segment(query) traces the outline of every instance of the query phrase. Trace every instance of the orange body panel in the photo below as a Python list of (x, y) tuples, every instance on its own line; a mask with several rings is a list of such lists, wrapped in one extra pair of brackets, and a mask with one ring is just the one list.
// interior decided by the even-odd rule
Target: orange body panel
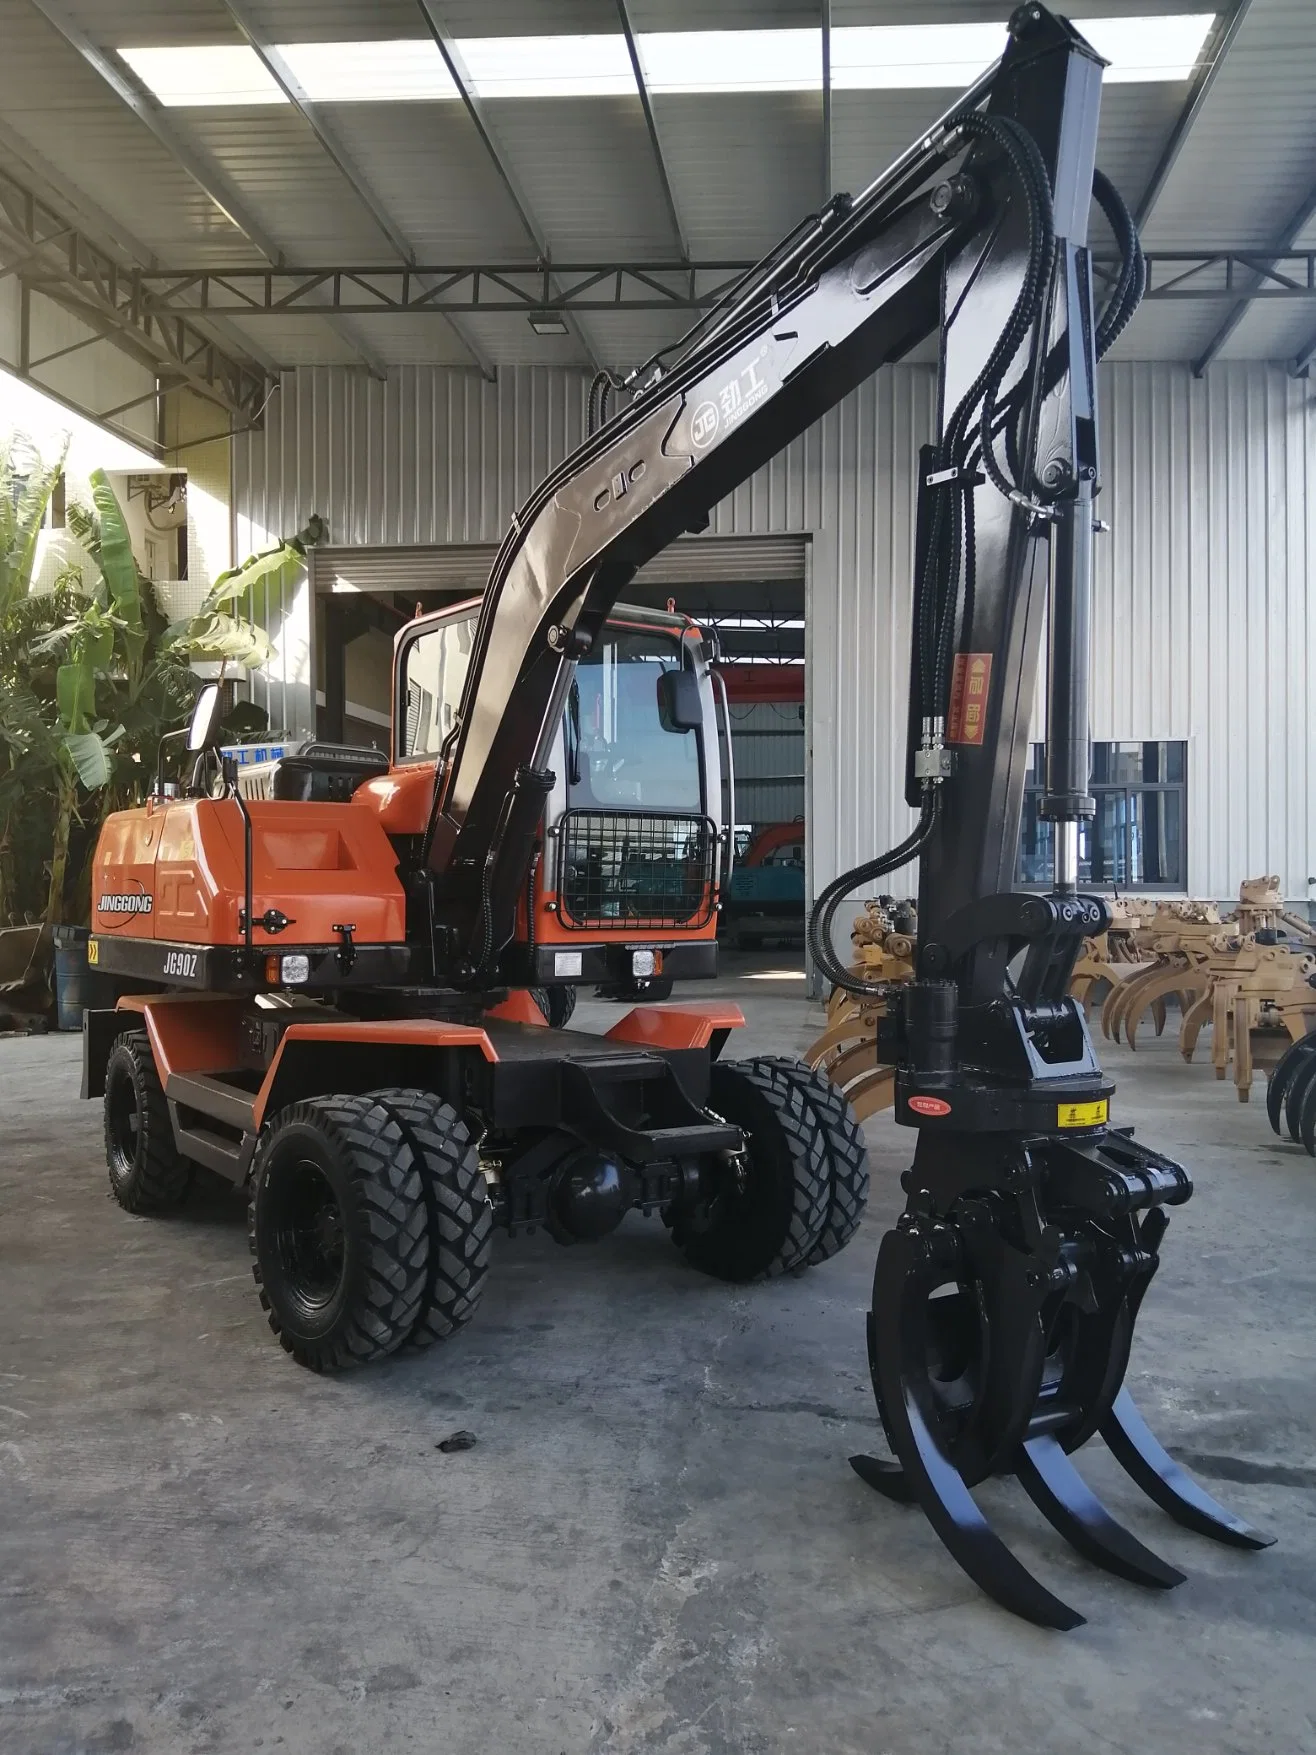
[(256, 1129), (262, 1125), (265, 1109), (276, 1082), (281, 1058), (289, 1041), (324, 1041), (413, 1046), (451, 1047), (456, 1046), (477, 1047), (488, 1062), (496, 1061), (498, 1057), (485, 1031), (479, 1027), (428, 1019), (384, 1019), (371, 1021), (347, 1020), (323, 1023), (293, 1024), (284, 1032), (255, 1100), (253, 1120)]
[(502, 1021), (537, 1027), (547, 1027), (547, 1020), (529, 991), (525, 989), (512, 990), (507, 998), (487, 1011), (485, 1015)]
[(162, 1083), (172, 1074), (201, 1073), (211, 1074), (228, 1070), (239, 1063), (239, 1022), (245, 1002), (235, 997), (196, 994), (132, 995), (119, 999), (117, 1010), (138, 1012), (143, 1016)]
[(644, 1006), (631, 1010), (606, 1034), (609, 1040), (666, 1049), (707, 1047), (715, 1031), (743, 1026), (745, 1020), (739, 1007), (729, 1002), (713, 1001), (694, 1004)]
[[(97, 847), (92, 880), (92, 931), (98, 935), (233, 946), (242, 942), (239, 919), (244, 890), (243, 820), (235, 800), (205, 798), (154, 802), (110, 817)], [(333, 942), (338, 924), (351, 923), (359, 943), (402, 942), (405, 930), (405, 898), (396, 872), (397, 856), (375, 812), (353, 804), (252, 800), (249, 804), (253, 828), (253, 896), (256, 942), (285, 950), (297, 945)], [(271, 907), (288, 915), (291, 923), (274, 938), (259, 927), (260, 917)]]
[(392, 768), (388, 773), (366, 781), (354, 793), (352, 802), (372, 810), (388, 835), (421, 835), (426, 831), (433, 796), (435, 772), (432, 762), (423, 761)]

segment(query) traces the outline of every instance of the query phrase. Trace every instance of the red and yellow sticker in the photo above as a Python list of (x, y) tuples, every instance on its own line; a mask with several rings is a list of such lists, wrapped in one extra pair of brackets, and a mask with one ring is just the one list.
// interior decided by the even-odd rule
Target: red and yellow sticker
[(1108, 1101), (1104, 1099), (1085, 1103), (1059, 1104), (1057, 1111), (1057, 1127), (1062, 1129), (1091, 1127), (1105, 1124), (1108, 1119)]
[(956, 653), (954, 661), (946, 738), (948, 743), (966, 745), (981, 745), (984, 741), (986, 725), (986, 711), (992, 664), (992, 653)]

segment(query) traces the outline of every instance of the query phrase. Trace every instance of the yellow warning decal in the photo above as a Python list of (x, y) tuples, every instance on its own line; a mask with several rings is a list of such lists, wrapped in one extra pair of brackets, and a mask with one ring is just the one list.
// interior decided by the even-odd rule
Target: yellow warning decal
[(88, 939), (87, 950), (87, 960), (90, 965), (96, 965), (98, 962), (99, 947), (97, 938), (92, 937)]
[(1057, 1126), (1062, 1129), (1071, 1128), (1082, 1128), (1106, 1124), (1108, 1117), (1108, 1101), (1104, 1099), (1091, 1102), (1059, 1105), (1057, 1111)]

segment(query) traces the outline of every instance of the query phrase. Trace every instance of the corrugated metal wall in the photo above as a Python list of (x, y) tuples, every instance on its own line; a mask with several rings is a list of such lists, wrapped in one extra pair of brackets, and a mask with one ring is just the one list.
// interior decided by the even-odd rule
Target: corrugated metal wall
[[(1309, 780), (1314, 779), (1307, 590), (1316, 577), (1316, 388), (1259, 364), (1219, 364), (1199, 383), (1179, 364), (1124, 363), (1104, 368), (1104, 514), (1113, 528), (1099, 543), (1092, 735), (1102, 739), (1183, 738), (1190, 740), (1189, 889), (1229, 897), (1243, 876), (1277, 870), (1290, 897), (1303, 897), (1316, 862)], [(932, 431), (936, 380), (929, 366), (893, 367), (866, 384), (715, 510), (712, 534), (811, 533), (809, 761), (812, 887), (901, 837), (910, 817), (900, 800), (916, 450)], [(262, 431), (235, 444), (237, 552), (298, 527), (313, 509), (328, 518), (335, 543), (495, 542), (534, 482), (584, 434), (585, 381), (550, 369), (504, 370), (495, 386), (442, 368), (404, 368), (383, 384), (340, 369), (305, 370), (287, 378)], [(290, 605), (276, 690), (291, 716), (308, 693), (304, 604)]]

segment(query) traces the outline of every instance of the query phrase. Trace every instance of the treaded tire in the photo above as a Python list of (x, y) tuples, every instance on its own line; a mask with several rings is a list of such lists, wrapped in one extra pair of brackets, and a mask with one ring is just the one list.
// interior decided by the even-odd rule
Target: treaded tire
[(429, 1225), (429, 1266), (420, 1310), (407, 1344), (422, 1349), (448, 1336), (469, 1321), (482, 1297), (491, 1255), (493, 1215), (476, 1148), (458, 1112), (431, 1093), (417, 1089), (385, 1089), (372, 1094), (399, 1127), (421, 1171)]
[(836, 1255), (851, 1240), (861, 1221), (869, 1198), (870, 1174), (866, 1145), (847, 1097), (821, 1074), (785, 1057), (754, 1057), (753, 1065), (777, 1069), (783, 1076), (793, 1081), (813, 1108), (823, 1128), (828, 1156), (830, 1189), (827, 1214), (821, 1234), (804, 1265), (816, 1265)]
[(194, 1166), (176, 1150), (168, 1107), (146, 1031), (122, 1033), (110, 1051), (105, 1074), (104, 1127), (107, 1163), (112, 1194), (124, 1210), (137, 1215), (165, 1213), (182, 1203), (192, 1186)]
[(772, 1065), (718, 1061), (712, 1066), (708, 1109), (744, 1131), (746, 1143), (746, 1180), (743, 1192), (725, 1195), (708, 1228), (697, 1232), (678, 1210), (672, 1235), (690, 1263), (699, 1270), (726, 1281), (739, 1282), (773, 1278), (807, 1262), (822, 1233), (828, 1212), (830, 1180), (826, 1137), (817, 1113), (800, 1088)]
[(291, 1105), (277, 1116), (258, 1149), (249, 1205), (249, 1237), (256, 1283), (273, 1332), (297, 1362), (319, 1372), (368, 1363), (396, 1351), (413, 1333), (425, 1298), (430, 1260), (429, 1218), (422, 1171), (402, 1130), (386, 1108), (369, 1096), (327, 1096)]
[(575, 986), (564, 983), (556, 983), (530, 989), (531, 994), (550, 1027), (558, 1029), (565, 1028), (575, 1010), (578, 996)]

